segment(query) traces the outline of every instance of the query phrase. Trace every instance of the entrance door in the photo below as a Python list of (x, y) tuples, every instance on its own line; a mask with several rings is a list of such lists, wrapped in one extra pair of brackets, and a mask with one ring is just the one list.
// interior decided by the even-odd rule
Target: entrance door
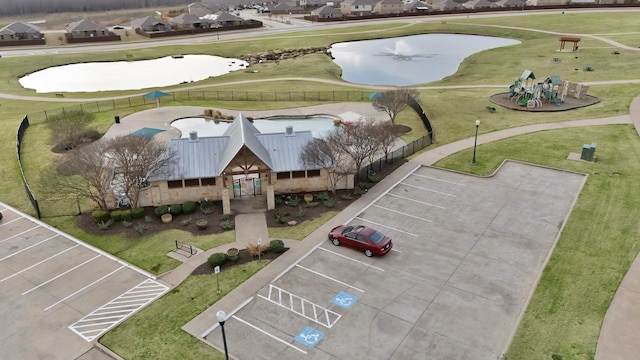
[(253, 196), (262, 194), (261, 189), (261, 181), (259, 177), (258, 178), (256, 173), (254, 178), (254, 174), (253, 174), (248, 177), (243, 176), (236, 179), (234, 179), (233, 189), (234, 191), (234, 197), (242, 197)]

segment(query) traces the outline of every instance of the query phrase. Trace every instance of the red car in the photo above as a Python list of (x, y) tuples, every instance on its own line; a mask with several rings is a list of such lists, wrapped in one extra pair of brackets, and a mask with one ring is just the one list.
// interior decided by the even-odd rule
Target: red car
[(381, 256), (390, 251), (393, 245), (392, 243), (392, 239), (376, 230), (362, 225), (354, 226), (341, 225), (332, 229), (328, 235), (328, 239), (336, 246), (343, 245), (364, 251), (365, 255), (369, 257), (376, 255)]

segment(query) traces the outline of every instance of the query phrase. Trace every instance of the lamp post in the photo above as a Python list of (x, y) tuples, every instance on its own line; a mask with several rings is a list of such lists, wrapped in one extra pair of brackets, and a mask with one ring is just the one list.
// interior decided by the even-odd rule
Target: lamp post
[(480, 120), (476, 120), (475, 125), (475, 135), (474, 142), (473, 157), (471, 163), (472, 164), (476, 164), (476, 151), (477, 143), (478, 131), (480, 123)]
[(226, 337), (224, 326), (226, 319), (226, 313), (221, 310), (216, 313), (216, 316), (221, 328), (223, 340), (224, 349), (225, 353), (225, 360), (229, 360), (228, 350), (227, 346)]

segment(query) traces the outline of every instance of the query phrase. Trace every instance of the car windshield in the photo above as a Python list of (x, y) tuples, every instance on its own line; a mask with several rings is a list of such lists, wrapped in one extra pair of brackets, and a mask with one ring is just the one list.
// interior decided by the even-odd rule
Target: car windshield
[(383, 240), (385, 236), (381, 233), (377, 231), (375, 231), (370, 237), (370, 239), (372, 242), (377, 244), (378, 243)]

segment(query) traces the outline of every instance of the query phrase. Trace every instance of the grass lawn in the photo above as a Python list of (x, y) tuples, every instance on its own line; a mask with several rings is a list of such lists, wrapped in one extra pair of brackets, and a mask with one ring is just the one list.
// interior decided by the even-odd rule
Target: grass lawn
[[(630, 100), (639, 94), (637, 85), (593, 85), (588, 92), (603, 99), (601, 103), (587, 108), (559, 113), (526, 113), (498, 108), (496, 114), (486, 111), (489, 95), (503, 91), (526, 69), (532, 70), (538, 78), (554, 75), (577, 82), (640, 78), (636, 52), (619, 49), (620, 55), (614, 55), (610, 44), (583, 36), (579, 53), (559, 53), (558, 35), (496, 27), (492, 25), (514, 26), (549, 31), (595, 33), (637, 47), (638, 31), (637, 12), (573, 13), (563, 14), (537, 14), (509, 17), (480, 17), (443, 21), (430, 18), (425, 21), (367, 25), (356, 24), (352, 27), (274, 35), (241, 40), (115, 52), (1, 58), (0, 93), (35, 95), (19, 86), (17, 76), (43, 68), (72, 62), (122, 60), (129, 54), (135, 59), (194, 53), (236, 57), (267, 50), (329, 45), (334, 42), (435, 32), (449, 32), (511, 37), (522, 41), (521, 45), (490, 50), (467, 57), (457, 73), (441, 81), (421, 87), (421, 102), (434, 125), (436, 143), (442, 144), (472, 136), (476, 119), (481, 119), (480, 133), (535, 123), (602, 117), (628, 113)], [(439, 162), (438, 166), (479, 174), (490, 174), (505, 157), (589, 173), (589, 178), (567, 223), (507, 355), (509, 359), (545, 359), (556, 353), (566, 359), (592, 359), (603, 316), (621, 279), (640, 247), (638, 226), (631, 221), (639, 211), (634, 205), (636, 182), (640, 172), (638, 136), (632, 126), (622, 125), (541, 132), (478, 146), (478, 165), (470, 167), (471, 150), (463, 151)], [(104, 337), (101, 341), (125, 358), (222, 358), (220, 354), (182, 331), (181, 326), (218, 299), (211, 291), (211, 278), (192, 278)], [(56, 157), (50, 151), (42, 110), (60, 109), (63, 104), (0, 98), (0, 143), (5, 155), (0, 160), (0, 199), (24, 211), (33, 214), (25, 194), (15, 156), (15, 131), (25, 113), (38, 113), (41, 118), (27, 131), (23, 151), (26, 176), (37, 187), (41, 171)], [(179, 85), (165, 90), (198, 91), (298, 91), (367, 90), (366, 86), (333, 85), (326, 81), (340, 80), (340, 69), (325, 55), (316, 54), (292, 60), (256, 65), (256, 74), (238, 72), (194, 84)], [(73, 218), (45, 219), (59, 228), (152, 272), (161, 273), (176, 266), (176, 262), (165, 255), (173, 249), (173, 238), (187, 234), (169, 233), (137, 240), (87, 235), (74, 230)], [(312, 105), (316, 103), (180, 101), (176, 103), (233, 109), (263, 109)], [(565, 160), (568, 153), (580, 151), (582, 143), (598, 142), (597, 163), (590, 164)], [(303, 232), (286, 229), (270, 230), (271, 237), (298, 239), (322, 223), (308, 223)], [(106, 129), (116, 114), (123, 116), (141, 107), (98, 113), (95, 128)], [(223, 237), (195, 238), (185, 240), (205, 249), (233, 240)], [(254, 264), (225, 284), (226, 293), (265, 264)], [(70, 94), (66, 97), (90, 98), (139, 94), (143, 91), (127, 91), (95, 94)], [(489, 88), (435, 89), (439, 85), (504, 85), (504, 89)], [(403, 111), (398, 118), (401, 123), (416, 122), (415, 117)], [(246, 80), (260, 80), (264, 82), (239, 83)], [(42, 98), (53, 98), (54, 94), (42, 94)], [(596, 71), (582, 71), (589, 65)], [(83, 104), (89, 110), (95, 105)]]
[[(614, 125), (540, 132), (478, 146), (478, 165), (469, 165), (472, 149), (462, 151), (438, 162), (436, 166), (481, 175), (491, 174), (504, 159), (513, 159), (553, 167), (588, 173), (589, 177), (565, 226), (533, 296), (505, 359), (550, 359), (553, 354), (561, 355), (563, 359), (593, 359), (601, 325), (611, 300), (621, 281), (640, 248), (640, 225), (630, 220), (640, 216), (640, 209), (634, 200), (640, 169), (640, 163), (629, 160), (640, 157), (640, 143), (637, 132), (632, 125)], [(566, 159), (569, 152), (579, 152), (583, 143), (594, 142), (598, 144), (595, 163), (571, 161)]]
[(217, 294), (215, 275), (208, 275), (190, 276), (184, 282), (150, 305), (103, 336), (99, 342), (126, 359), (224, 359), (224, 355), (181, 329), (187, 323), (215, 303), (225, 295), (268, 264), (269, 260), (260, 260), (241, 265), (235, 266), (218, 274), (221, 293)]

